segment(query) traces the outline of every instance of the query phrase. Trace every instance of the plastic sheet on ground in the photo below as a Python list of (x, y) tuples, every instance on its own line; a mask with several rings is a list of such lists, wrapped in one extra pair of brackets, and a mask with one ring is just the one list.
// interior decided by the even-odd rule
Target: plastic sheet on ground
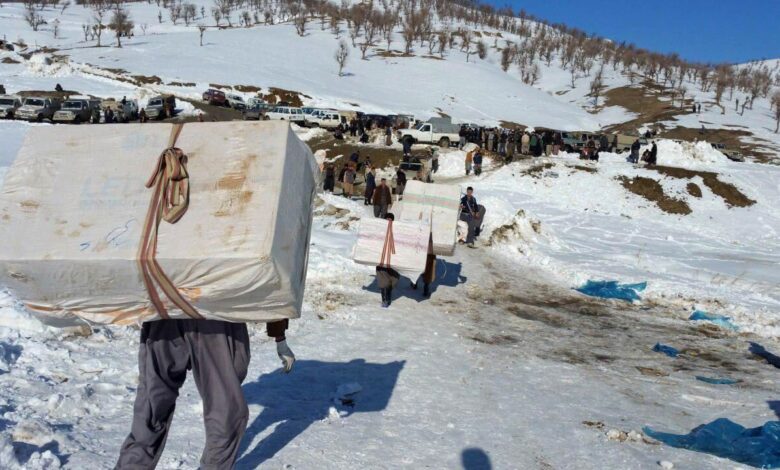
[(670, 346), (659, 343), (656, 343), (652, 350), (656, 352), (662, 353), (670, 357), (676, 357), (679, 355), (679, 351), (675, 348)]
[(617, 281), (598, 281), (588, 280), (585, 285), (575, 290), (589, 296), (610, 299), (617, 299), (631, 302), (641, 300), (639, 293), (645, 290), (647, 284), (646, 282), (631, 284), (621, 284)]
[(659, 441), (668, 446), (706, 453), (756, 467), (766, 469), (780, 468), (780, 421), (770, 421), (759, 427), (753, 428), (746, 428), (725, 418), (720, 418), (710, 423), (699, 426), (686, 435), (680, 435), (655, 431), (648, 427), (643, 428), (644, 433), (649, 437)]
[(722, 328), (737, 331), (738, 327), (734, 324), (732, 322), (730, 317), (724, 316), (719, 315), (709, 314), (703, 311), (697, 310), (692, 313), (688, 320), (695, 321), (704, 321), (709, 322), (718, 326)]
[(738, 380), (727, 378), (714, 378), (702, 376), (696, 376), (695, 378), (700, 381), (711, 384), (716, 385), (733, 385), (741, 382)]

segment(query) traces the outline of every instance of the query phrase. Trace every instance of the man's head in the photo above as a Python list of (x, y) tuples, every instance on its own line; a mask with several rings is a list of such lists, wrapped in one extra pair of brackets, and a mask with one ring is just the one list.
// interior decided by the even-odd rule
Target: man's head
[(382, 178), (380, 182), (380, 185), (385, 186), (386, 184), (386, 178)]
[(385, 219), (390, 221), (394, 221), (394, 214), (390, 213), (388, 213), (385, 215)]
[(470, 187), (470, 185), (467, 189), (467, 195), (469, 196), (473, 196), (473, 187)]

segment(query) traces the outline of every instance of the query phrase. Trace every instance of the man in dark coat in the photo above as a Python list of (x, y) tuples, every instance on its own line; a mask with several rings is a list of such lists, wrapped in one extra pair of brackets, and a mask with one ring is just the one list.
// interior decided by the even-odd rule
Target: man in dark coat
[(368, 205), (371, 204), (373, 194), (376, 187), (375, 177), (372, 169), (368, 169), (370, 170), (366, 174), (365, 180), (364, 201), (364, 205)]
[(371, 201), (374, 207), (374, 215), (378, 218), (385, 218), (388, 210), (392, 205), (392, 194), (390, 188), (387, 184), (385, 178), (382, 178), (379, 185), (373, 190), (372, 199)]
[(327, 192), (333, 192), (335, 187), (335, 181), (336, 173), (335, 166), (332, 162), (325, 163), (325, 174), (323, 186), (323, 190)]
[(641, 145), (639, 139), (636, 139), (632, 145), (631, 146), (631, 152), (629, 158), (629, 162), (632, 163), (638, 163), (639, 159), (639, 152)]
[(648, 158), (647, 163), (648, 166), (652, 166), (656, 165), (657, 161), (657, 146), (655, 142), (653, 140), (652, 145)]
[(399, 167), (396, 174), (396, 193), (400, 201), (402, 198), (407, 181), (406, 173)]
[(475, 234), (476, 229), (481, 223), (479, 219), (479, 207), (476, 199), (473, 195), (473, 188), (468, 186), (466, 195), (461, 198), (461, 220), (466, 222), (468, 225), (468, 229), (466, 242), (467, 246), (473, 248), (476, 235)]
[(483, 158), (482, 154), (480, 150), (477, 150), (474, 155), (473, 158), (473, 163), (474, 173), (477, 177), (481, 174), (482, 170), (482, 166)]

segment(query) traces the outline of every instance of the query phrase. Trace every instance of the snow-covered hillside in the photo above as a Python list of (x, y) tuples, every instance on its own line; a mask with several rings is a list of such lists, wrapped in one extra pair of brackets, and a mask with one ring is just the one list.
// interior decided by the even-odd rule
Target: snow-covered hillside
[[(442, 113), (452, 116), (455, 121), (494, 125), (504, 122), (566, 130), (592, 131), (639, 119), (631, 132), (656, 126), (721, 129), (729, 131), (749, 130), (737, 140), (769, 156), (780, 154), (780, 136), (775, 134), (769, 98), (760, 97), (742, 114), (733, 111), (733, 101), (746, 98), (739, 92), (728, 92), (722, 108), (715, 105), (714, 90), (703, 91), (686, 77), (674, 88), (687, 88), (686, 102), (703, 104), (702, 114), (688, 114), (687, 105), (676, 111), (668, 95), (641, 83), (648, 78), (635, 69), (627, 72), (604, 58), (591, 61), (588, 71), (573, 74), (561, 66), (560, 53), (551, 53), (549, 61), (539, 58), (534, 62), (540, 73), (532, 85), (522, 81), (528, 67), (511, 64), (505, 73), (501, 66), (503, 50), (524, 43), (524, 37), (490, 28), (474, 28), (472, 44), (480, 40), (486, 47), (485, 58), (479, 58), (472, 45), (468, 59), (458, 38), (444, 53), (430, 52), (427, 44), (416, 41), (409, 57), (404, 54), (400, 27), (391, 35), (390, 54), (384, 38), (377, 36), (362, 61), (359, 35), (352, 45), (346, 21), (340, 27), (339, 37), (318, 20), (309, 22), (304, 37), (297, 34), (293, 21), (237, 27), (238, 17), (233, 20), (235, 28), (217, 29), (209, 13), (213, 5), (205, 0), (193, 0), (197, 15), (188, 27), (180, 19), (174, 26), (165, 7), (147, 3), (130, 3), (127, 7), (135, 24), (134, 37), (124, 39), (122, 48), (117, 48), (111, 30), (105, 30), (100, 49), (92, 38), (85, 41), (82, 26), (94, 24), (94, 9), (74, 5), (67, 9), (47, 8), (38, 13), (48, 22), (34, 33), (24, 19), (25, 11), (22, 4), (7, 4), (0, 8), (0, 26), (7, 41), (25, 43), (29, 52), (44, 47), (61, 62), (47, 67), (40, 56), (29, 61), (15, 53), (0, 52), (0, 78), (10, 93), (31, 89), (50, 89), (58, 82), (66, 89), (102, 96), (130, 95), (145, 100), (152, 91), (165, 91), (196, 99), (211, 83), (225, 87), (257, 87), (266, 92), (272, 87), (299, 92), (307, 105), (357, 109), (370, 113), (412, 114), (422, 119)], [(670, 111), (661, 116), (641, 116), (629, 109), (632, 104), (616, 99), (603, 103), (610, 89), (639, 88), (656, 97), (661, 104), (670, 106)], [(342, 39), (351, 51), (342, 77), (333, 54)], [(592, 94), (592, 81), (601, 69), (600, 102)], [(464, 25), (450, 22), (433, 26), (456, 34)], [(201, 48), (197, 24), (207, 26)], [(145, 76), (140, 82), (128, 83), (128, 76)], [(765, 66), (776, 74), (776, 64), (768, 60)], [(58, 21), (58, 38), (53, 37), (54, 20)], [(530, 29), (543, 27), (529, 20)]]

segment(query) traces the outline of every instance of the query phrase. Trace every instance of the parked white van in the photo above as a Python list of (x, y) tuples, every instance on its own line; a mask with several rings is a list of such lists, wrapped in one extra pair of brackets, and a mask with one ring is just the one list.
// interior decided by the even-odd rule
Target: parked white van
[(304, 123), (305, 119), (303, 112), (300, 108), (284, 106), (277, 106), (266, 112), (267, 119), (274, 120), (285, 120), (302, 124)]

